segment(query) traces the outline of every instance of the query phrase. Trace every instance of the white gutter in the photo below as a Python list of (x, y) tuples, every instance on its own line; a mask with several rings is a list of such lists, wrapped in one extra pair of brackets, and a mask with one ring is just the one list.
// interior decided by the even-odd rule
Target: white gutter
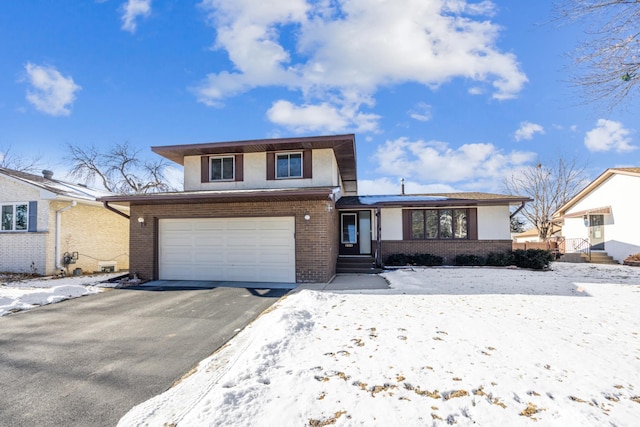
[(61, 214), (66, 211), (76, 206), (77, 203), (74, 199), (71, 204), (61, 209), (56, 211), (56, 234), (55, 239), (56, 237), (55, 254), (55, 268), (60, 271), (62, 268), (60, 264), (60, 251), (61, 229)]

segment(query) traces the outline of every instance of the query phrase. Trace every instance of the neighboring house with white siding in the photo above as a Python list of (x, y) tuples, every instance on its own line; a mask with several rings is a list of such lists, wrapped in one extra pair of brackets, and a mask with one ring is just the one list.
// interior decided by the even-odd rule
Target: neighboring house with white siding
[[(0, 272), (21, 272), (50, 275), (64, 271), (70, 274), (78, 268), (87, 273), (108, 270), (120, 271), (129, 269), (129, 218), (112, 213), (96, 200), (111, 193), (55, 179), (50, 171), (43, 171), (43, 175), (36, 175), (0, 167)], [(129, 207), (121, 206), (121, 211), (126, 215)]]
[(640, 194), (640, 168), (610, 168), (600, 175), (584, 189), (554, 213), (554, 220), (562, 222), (562, 235), (567, 243), (567, 252), (571, 252), (573, 246), (577, 246), (579, 242), (584, 242), (590, 247), (591, 251), (605, 252), (615, 260), (621, 263), (627, 257), (632, 254), (640, 253), (640, 226), (638, 220), (638, 194)]

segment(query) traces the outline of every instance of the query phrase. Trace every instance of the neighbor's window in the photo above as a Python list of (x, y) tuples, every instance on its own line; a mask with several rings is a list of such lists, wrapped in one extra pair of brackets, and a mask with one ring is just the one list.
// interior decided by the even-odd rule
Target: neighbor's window
[(234, 159), (233, 155), (228, 157), (214, 157), (210, 158), (210, 181), (234, 180)]
[(1, 206), (1, 222), (0, 231), (27, 231), (28, 227), (28, 204), (10, 204)]
[(422, 239), (467, 239), (468, 233), (467, 217), (468, 213), (467, 209), (433, 209), (429, 210), (412, 210), (410, 215), (411, 221), (411, 239), (421, 240)]
[(299, 178), (303, 177), (302, 157), (302, 153), (285, 153), (281, 154), (276, 154), (276, 178)]

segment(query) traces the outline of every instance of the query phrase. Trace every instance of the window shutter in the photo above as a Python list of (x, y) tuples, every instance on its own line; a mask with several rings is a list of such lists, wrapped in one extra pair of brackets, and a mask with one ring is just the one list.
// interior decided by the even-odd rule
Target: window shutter
[(267, 162), (266, 175), (267, 173), (266, 179), (269, 180), (275, 180), (275, 153), (273, 152), (268, 152), (266, 153), (267, 157)]
[(201, 182), (203, 183), (208, 182), (210, 181), (209, 160), (209, 156), (202, 156), (201, 159)]
[(411, 210), (405, 209), (402, 212), (402, 224), (403, 236), (403, 240), (411, 240)]
[(243, 154), (236, 154), (234, 160), (235, 176), (234, 180), (237, 181), (243, 181)]
[(29, 202), (28, 211), (28, 232), (36, 232), (37, 230), (37, 201), (31, 201)]
[(477, 208), (469, 208), (468, 211), (467, 223), (468, 225), (468, 240), (478, 240), (478, 229), (477, 212)]
[(302, 154), (303, 156), (303, 178), (312, 178), (312, 150), (304, 150)]

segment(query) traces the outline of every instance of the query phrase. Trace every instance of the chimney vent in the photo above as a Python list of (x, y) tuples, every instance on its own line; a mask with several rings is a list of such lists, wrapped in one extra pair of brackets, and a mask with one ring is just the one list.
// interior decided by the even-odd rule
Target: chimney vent
[(53, 176), (53, 171), (49, 170), (44, 170), (43, 169), (42, 174), (45, 179), (47, 179), (51, 180)]
[(401, 180), (401, 195), (405, 195), (405, 181), (403, 177)]

